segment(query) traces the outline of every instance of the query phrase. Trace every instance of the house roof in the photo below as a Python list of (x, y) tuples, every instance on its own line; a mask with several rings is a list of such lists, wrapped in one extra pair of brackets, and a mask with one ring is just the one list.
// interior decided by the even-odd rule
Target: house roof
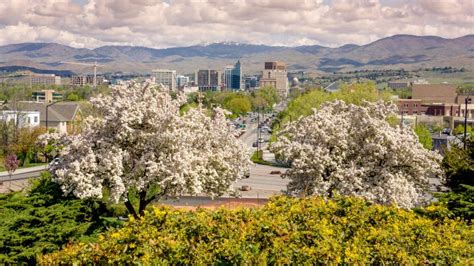
[[(80, 112), (79, 104), (74, 102), (57, 102), (48, 107), (48, 121), (55, 122), (66, 122), (73, 121), (77, 113)], [(41, 102), (23, 102), (18, 102), (18, 108), (25, 111), (40, 111), (40, 120), (45, 122), (46, 118), (46, 107), (47, 105)]]

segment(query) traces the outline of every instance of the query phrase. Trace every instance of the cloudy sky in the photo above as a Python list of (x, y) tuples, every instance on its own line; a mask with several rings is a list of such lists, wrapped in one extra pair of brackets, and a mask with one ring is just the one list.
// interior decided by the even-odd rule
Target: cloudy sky
[(76, 47), (94, 48), (105, 45), (133, 45), (159, 48), (221, 42), (233, 42), (292, 46), (316, 44), (333, 47), (349, 43), (362, 44), (395, 34), (434, 35), (452, 38), (474, 33), (474, 0), (0, 0), (0, 45), (24, 42), (55, 42)]

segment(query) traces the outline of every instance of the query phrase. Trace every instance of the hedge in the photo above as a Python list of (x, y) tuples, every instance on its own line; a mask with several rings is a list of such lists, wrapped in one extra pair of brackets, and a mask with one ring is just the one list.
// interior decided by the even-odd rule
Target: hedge
[(186, 211), (163, 207), (156, 208), (139, 220), (131, 219), (123, 228), (110, 231), (100, 236), (96, 244), (79, 243), (69, 245), (62, 250), (42, 257), (40, 262), (44, 264), (73, 263), (97, 263), (102, 264), (134, 263), (159, 265), (168, 264), (378, 264), (453, 264), (472, 265), (474, 261), (474, 231), (472, 227), (459, 219), (444, 218), (439, 207), (429, 207), (425, 212), (432, 218), (418, 214), (413, 211), (400, 209), (394, 206), (384, 206), (368, 203), (362, 199), (341, 197), (333, 200), (327, 200), (318, 197), (302, 199), (280, 197), (272, 199), (262, 208), (244, 208), (233, 210), (222, 209), (212, 210), (198, 209), (194, 211)]

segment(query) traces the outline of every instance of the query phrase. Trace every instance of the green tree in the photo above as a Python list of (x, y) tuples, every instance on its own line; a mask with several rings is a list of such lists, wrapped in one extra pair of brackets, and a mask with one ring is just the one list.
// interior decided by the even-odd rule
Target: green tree
[(70, 101), (79, 101), (79, 97), (78, 95), (74, 93), (70, 93), (67, 97), (67, 100)]
[(255, 97), (257, 97), (259, 96), (266, 100), (269, 109), (272, 109), (274, 104), (278, 103), (280, 100), (280, 96), (279, 98), (278, 92), (275, 88), (271, 86), (267, 86), (259, 89), (255, 92)]
[(420, 142), (423, 146), (425, 148), (429, 150), (432, 150), (433, 146), (433, 142), (430, 131), (429, 130), (427, 127), (421, 124), (418, 124), (414, 129), (414, 131), (418, 137)]
[(463, 149), (454, 145), (453, 145), (449, 151), (447, 151), (443, 160), (442, 165), (446, 173), (447, 185), (454, 191), (460, 188), (460, 185), (463, 184), (467, 185), (474, 186), (474, 143), (468, 140), (467, 145), (467, 149)]
[(241, 115), (251, 111), (251, 104), (250, 100), (246, 97), (237, 97), (239, 98), (234, 98), (225, 104), (224, 107), (236, 115)]
[(447, 186), (452, 190), (448, 193), (444, 194), (441, 193), (437, 195), (441, 203), (446, 205), (453, 215), (461, 217), (469, 221), (474, 219), (474, 143), (468, 140), (467, 145), (467, 149), (463, 149), (454, 145), (446, 153), (442, 165), (446, 174), (447, 182)]
[(112, 214), (112, 210), (108, 208), (102, 201), (94, 200), (80, 200), (73, 197), (65, 197), (59, 185), (53, 181), (48, 173), (44, 172), (41, 178), (32, 180), (31, 188), (27, 193), (17, 192), (0, 195), (0, 264), (13, 264), (20, 263), (35, 264), (38, 256), (57, 250), (70, 241), (78, 240), (89, 241), (95, 239), (96, 235), (111, 226), (117, 226), (121, 223), (116, 220), (101, 218), (103, 216)]

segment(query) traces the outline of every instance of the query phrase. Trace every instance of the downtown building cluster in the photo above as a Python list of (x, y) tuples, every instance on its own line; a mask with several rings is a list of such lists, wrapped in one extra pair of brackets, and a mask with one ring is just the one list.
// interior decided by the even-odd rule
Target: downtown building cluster
[(253, 75), (244, 75), (242, 63), (238, 60), (234, 65), (227, 65), (223, 70), (215, 69), (197, 69), (194, 73), (185, 75), (179, 75), (176, 70), (164, 69), (158, 69), (152, 70), (149, 81), (153, 83), (161, 86), (171, 91), (195, 92), (218, 91), (247, 91), (255, 90), (262, 87), (274, 87), (282, 97), (286, 97), (289, 91), (288, 76), (286, 65), (282, 62), (265, 62), (262, 70), (259, 74)]

